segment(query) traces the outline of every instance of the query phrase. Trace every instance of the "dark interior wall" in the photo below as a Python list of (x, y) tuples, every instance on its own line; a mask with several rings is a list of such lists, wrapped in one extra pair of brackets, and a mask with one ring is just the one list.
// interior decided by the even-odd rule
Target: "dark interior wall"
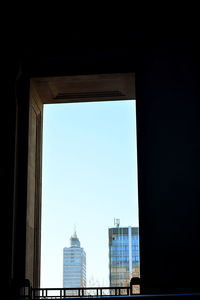
[(158, 48), (151, 51), (144, 56), (143, 65), (138, 71), (137, 78), (137, 108), (139, 181), (140, 228), (141, 240), (141, 271), (143, 292), (146, 293), (199, 291), (199, 278), (200, 262), (199, 258), (200, 248), (200, 237), (199, 233), (200, 225), (199, 213), (200, 207), (200, 190), (199, 181), (200, 159), (200, 141), (199, 137), (200, 121), (199, 58), (192, 49), (182, 47)]
[(19, 84), (19, 79), (21, 72), (19, 57), (8, 53), (2, 63), (2, 71), (3, 75), (1, 89), (2, 94), (1, 119), (1, 143), (2, 146), (1, 159), (2, 157), (1, 166), (3, 173), (1, 182), (2, 204), (2, 214), (0, 219), (1, 237), (1, 245), (0, 250), (1, 258), (1, 291), (0, 298), (4, 299), (11, 296), (16, 295), (19, 283), (24, 277), (25, 267), (24, 263), (25, 257), (25, 239), (24, 239), (26, 219), (26, 199), (27, 167), (27, 155), (28, 119), (28, 99), (29, 95), (28, 84), (24, 85), (24, 79)]
[[(200, 226), (198, 213), (200, 209), (199, 199), (200, 193), (199, 187), (200, 147), (199, 135), (200, 125), (199, 113), (200, 109), (199, 68), (200, 64), (197, 52), (181, 46), (175, 47), (171, 44), (148, 47), (144, 44), (125, 48), (81, 49), (62, 50), (61, 55), (45, 55), (45, 50), (40, 56), (40, 50), (19, 51), (19, 56), (12, 62), (7, 71), (9, 87), (4, 86), (6, 92), (10, 91), (7, 96), (5, 121), (6, 127), (6, 145), (5, 157), (7, 162), (5, 180), (6, 203), (4, 207), (5, 220), (2, 225), (1, 230), (5, 243), (1, 250), (1, 255), (4, 259), (1, 270), (4, 275), (4, 287), (10, 289), (13, 272), (12, 256), (15, 260), (16, 273), (23, 277), (24, 265), (20, 265), (19, 257), (23, 263), (23, 237), (20, 242), (21, 248), (17, 247), (13, 248), (13, 206), (18, 218), (15, 231), (19, 238), (21, 229), (23, 231), (24, 218), (20, 220), (20, 213), (24, 213), (25, 192), (22, 187), (26, 179), (23, 171), (17, 173), (18, 188), (14, 187), (15, 132), (16, 104), (15, 77), (18, 72), (18, 61), (20, 61), (26, 85), (21, 87), (22, 101), (27, 100), (27, 76), (45, 76), (75, 74), (126, 72), (136, 72), (137, 117), (138, 141), (139, 211), (140, 215), (141, 255), (141, 267), (142, 289), (143, 293), (161, 292), (194, 291), (199, 289), (198, 274), (200, 267), (199, 252)], [(18, 164), (20, 161), (20, 170), (25, 170), (27, 160), (26, 145), (22, 143), (18, 158)], [(27, 132), (25, 111), (26, 107), (21, 112), (25, 119), (20, 121), (21, 142), (26, 136)]]
[(3, 62), (2, 64), (1, 71), (4, 76), (1, 83), (1, 131), (1, 168), (2, 172), (1, 181), (1, 213), (0, 224), (1, 232), (0, 230), (1, 242), (0, 250), (1, 260), (1, 296), (6, 295), (10, 289), (12, 272), (12, 244), (13, 220), (14, 190), (15, 164), (15, 143), (16, 121), (16, 103), (15, 82), (18, 71), (18, 65), (15, 59), (10, 59), (6, 64), (5, 69)]

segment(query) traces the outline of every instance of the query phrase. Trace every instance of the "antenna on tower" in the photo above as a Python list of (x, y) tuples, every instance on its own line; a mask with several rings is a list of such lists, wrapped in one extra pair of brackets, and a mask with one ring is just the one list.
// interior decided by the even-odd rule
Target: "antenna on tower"
[(118, 218), (114, 218), (114, 225), (117, 227), (119, 227), (120, 223), (120, 219)]
[(76, 228), (76, 224), (74, 224), (74, 237), (77, 237)]

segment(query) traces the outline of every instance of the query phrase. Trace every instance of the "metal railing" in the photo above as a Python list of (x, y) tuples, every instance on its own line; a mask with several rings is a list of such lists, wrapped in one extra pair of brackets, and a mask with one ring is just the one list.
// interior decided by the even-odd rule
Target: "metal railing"
[(32, 299), (62, 299), (69, 298), (96, 297), (117, 296), (127, 296), (132, 294), (132, 292), (130, 286), (125, 286), (127, 287), (95, 287), (73, 288), (31, 288), (30, 295)]
[(91, 297), (122, 296), (129, 296), (135, 294), (139, 294), (140, 284), (140, 278), (132, 278), (129, 286), (111, 287), (88, 287), (66, 288), (33, 288), (29, 280), (25, 280), (23, 284), (20, 289), (21, 298), (26, 299), (55, 299), (76, 298), (83, 298), (83, 297), (87, 298)]

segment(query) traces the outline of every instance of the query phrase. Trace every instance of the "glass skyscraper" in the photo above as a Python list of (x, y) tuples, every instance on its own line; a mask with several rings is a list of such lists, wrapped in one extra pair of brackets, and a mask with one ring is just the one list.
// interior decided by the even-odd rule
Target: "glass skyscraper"
[(113, 228), (109, 228), (109, 274), (110, 286), (130, 286), (130, 279), (133, 277), (140, 277), (140, 268), (139, 245), (139, 227), (119, 227), (119, 225)]
[(63, 250), (63, 287), (65, 288), (69, 288), (86, 287), (86, 254), (83, 248), (80, 247), (80, 242), (77, 236), (76, 231), (70, 239), (70, 242), (71, 246), (69, 247), (65, 247)]

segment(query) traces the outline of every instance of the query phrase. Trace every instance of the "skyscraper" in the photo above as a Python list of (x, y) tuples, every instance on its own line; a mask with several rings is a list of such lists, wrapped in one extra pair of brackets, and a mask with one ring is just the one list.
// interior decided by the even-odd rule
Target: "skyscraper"
[(118, 222), (117, 227), (109, 228), (109, 274), (110, 286), (129, 286), (131, 277), (139, 277), (140, 269), (139, 246), (139, 231), (138, 227), (120, 227)]
[(64, 288), (68, 288), (85, 287), (86, 285), (86, 254), (83, 248), (80, 247), (80, 242), (77, 236), (76, 232), (75, 231), (73, 235), (70, 239), (70, 247), (65, 247), (63, 250), (63, 286)]

